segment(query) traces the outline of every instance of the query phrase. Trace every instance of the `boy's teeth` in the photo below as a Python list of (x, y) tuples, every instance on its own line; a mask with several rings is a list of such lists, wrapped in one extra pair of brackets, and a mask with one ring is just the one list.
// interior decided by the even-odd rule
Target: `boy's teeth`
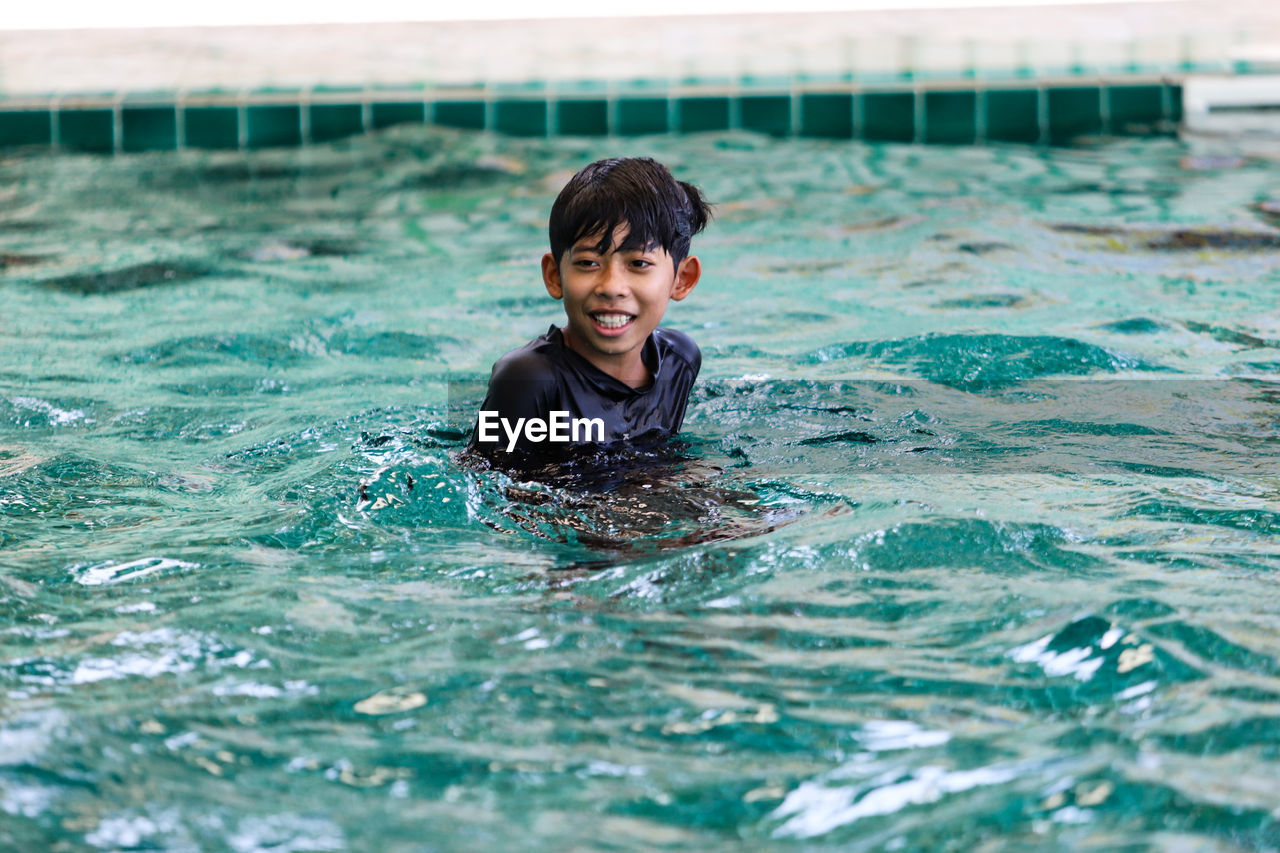
[(600, 326), (607, 328), (619, 328), (627, 324), (631, 320), (631, 316), (626, 314), (597, 314), (593, 317)]

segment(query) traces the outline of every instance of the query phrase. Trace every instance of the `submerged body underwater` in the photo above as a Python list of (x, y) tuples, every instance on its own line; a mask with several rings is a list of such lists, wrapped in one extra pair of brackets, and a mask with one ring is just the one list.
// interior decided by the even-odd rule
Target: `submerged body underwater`
[(1075, 148), (921, 147), (721, 135), (624, 140), (698, 183), (719, 207), (697, 244), (704, 280), (664, 321), (697, 340), (704, 363), (677, 441), (521, 479), (460, 460), (492, 361), (563, 317), (538, 280), (547, 209), (563, 181), (619, 140), (523, 140), (403, 126), (376, 135), (289, 151), (7, 156), (0, 161), (0, 288), (7, 308), (0, 349), (0, 846), (13, 849), (334, 850), (621, 849), (1223, 849), (1280, 848), (1280, 598), (1269, 573), (1279, 570), (1280, 169), (1271, 159), (1204, 153), (1176, 140), (1113, 140)]

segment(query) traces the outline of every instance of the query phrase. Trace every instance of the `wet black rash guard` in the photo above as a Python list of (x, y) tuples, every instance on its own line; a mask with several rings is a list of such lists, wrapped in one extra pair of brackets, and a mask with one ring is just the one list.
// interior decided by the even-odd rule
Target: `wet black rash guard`
[[(683, 421), (690, 391), (701, 366), (701, 352), (691, 338), (676, 330), (658, 328), (648, 337), (641, 355), (654, 380), (647, 386), (635, 389), (598, 368), (565, 344), (562, 330), (552, 325), (545, 334), (504, 355), (495, 363), (481, 411), (495, 412), (514, 428), (518, 418), (550, 420), (553, 412), (567, 412), (568, 419), (600, 419), (603, 423), (603, 441), (598, 441), (599, 431), (580, 430), (578, 444), (604, 445), (677, 434)], [(481, 442), (478, 419), (468, 447), (499, 463), (509, 455), (510, 436), (497, 420), (491, 417), (489, 434), (498, 440)], [(574, 443), (529, 441), (522, 429), (513, 454), (519, 457), (560, 455)]]

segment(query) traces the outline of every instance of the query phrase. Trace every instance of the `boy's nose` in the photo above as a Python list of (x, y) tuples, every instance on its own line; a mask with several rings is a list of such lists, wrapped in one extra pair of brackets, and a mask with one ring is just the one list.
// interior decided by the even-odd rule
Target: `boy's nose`
[(625, 294), (627, 285), (626, 284), (624, 271), (615, 264), (608, 264), (603, 267), (601, 274), (596, 283), (596, 291), (599, 295), (608, 296), (620, 296)]

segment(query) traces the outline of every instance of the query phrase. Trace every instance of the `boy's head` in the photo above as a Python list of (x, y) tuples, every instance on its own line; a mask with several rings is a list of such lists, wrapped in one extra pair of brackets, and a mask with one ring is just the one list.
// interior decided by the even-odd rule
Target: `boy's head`
[(602, 252), (612, 245), (615, 230), (622, 225), (629, 230), (619, 248), (624, 250), (660, 248), (667, 251), (676, 267), (689, 254), (691, 238), (705, 227), (710, 216), (710, 207), (699, 190), (690, 184), (676, 180), (663, 165), (649, 158), (614, 158), (595, 162), (579, 171), (562, 190), (552, 207), (549, 225), (550, 249), (557, 263), (561, 262), (566, 251), (585, 237), (600, 235), (599, 248)]
[(633, 386), (645, 385), (652, 377), (642, 359), (642, 348), (663, 317), (668, 301), (684, 299), (700, 279), (700, 262), (689, 254), (691, 237), (707, 225), (709, 206), (696, 186), (676, 181), (664, 166), (648, 158), (601, 160), (585, 168), (572, 178), (552, 205), (549, 230), (551, 249), (542, 260), (543, 281), (553, 298), (563, 299), (568, 320), (563, 332), (566, 345), (605, 372)]

